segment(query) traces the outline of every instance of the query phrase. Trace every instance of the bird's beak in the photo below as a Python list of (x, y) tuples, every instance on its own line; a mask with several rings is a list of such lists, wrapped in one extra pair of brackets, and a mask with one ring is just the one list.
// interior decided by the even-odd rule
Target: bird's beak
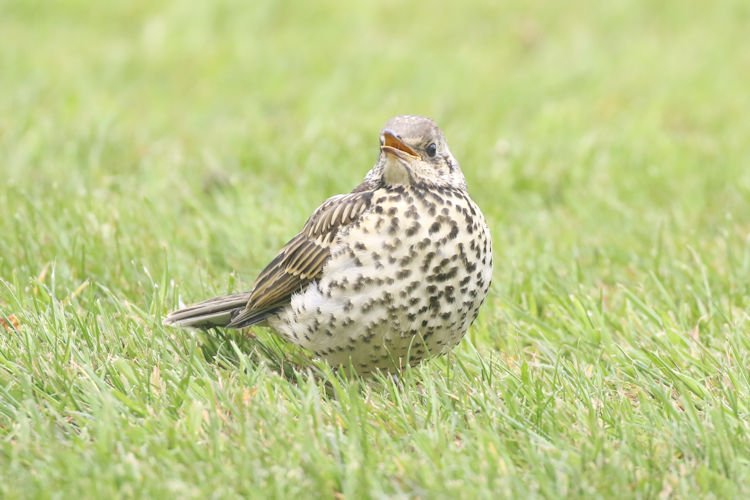
[(385, 130), (383, 133), (383, 145), (381, 145), (381, 150), (387, 154), (393, 155), (403, 160), (412, 160), (418, 158), (419, 156), (415, 151), (408, 146), (393, 132), (389, 130)]

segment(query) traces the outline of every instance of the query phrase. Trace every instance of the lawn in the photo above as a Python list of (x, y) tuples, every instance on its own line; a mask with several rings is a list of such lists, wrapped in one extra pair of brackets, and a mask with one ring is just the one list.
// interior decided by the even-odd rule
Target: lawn
[[(414, 497), (425, 498), (739, 498), (750, 495), (750, 47), (750, 2), (729, 0), (710, 3), (625, 1), (394, 2), (110, 2), (0, 1), (0, 420), (0, 498)], [(377, 132), (389, 117), (406, 113), (426, 114), (439, 122), (493, 231), (495, 268), (491, 293), (470, 332), (454, 352), (393, 377), (347, 378), (265, 330), (201, 333), (161, 326), (163, 314), (181, 303), (248, 288), (256, 275), (324, 199), (357, 185), (377, 157)]]

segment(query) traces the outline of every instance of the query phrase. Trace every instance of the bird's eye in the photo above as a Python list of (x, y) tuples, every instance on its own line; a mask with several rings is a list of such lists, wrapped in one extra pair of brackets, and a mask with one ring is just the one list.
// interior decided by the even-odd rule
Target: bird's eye
[(429, 157), (435, 157), (437, 151), (437, 147), (435, 143), (431, 143), (426, 149), (426, 153), (427, 153)]

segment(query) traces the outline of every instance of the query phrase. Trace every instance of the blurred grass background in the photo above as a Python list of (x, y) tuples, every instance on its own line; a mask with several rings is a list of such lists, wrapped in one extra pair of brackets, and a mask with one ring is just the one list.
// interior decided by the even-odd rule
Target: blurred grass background
[[(750, 3), (730, 0), (708, 3), (627, 1), (406, 3), (274, 2), (48, 2), (0, 1), (0, 302), (0, 497), (293, 495), (463, 497), (485, 496), (736, 497), (750, 488), (748, 431), (750, 246), (749, 47)], [(259, 343), (239, 335), (221, 339), (161, 327), (160, 316), (177, 303), (250, 287), (255, 275), (324, 198), (355, 187), (377, 157), (377, 131), (388, 118), (403, 113), (423, 114), (438, 120), (493, 231), (496, 264), (493, 289), (479, 320), (454, 356), (425, 364), (397, 380), (345, 381), (312, 360), (303, 360), (281, 377), (281, 361), (304, 355), (258, 329)]]

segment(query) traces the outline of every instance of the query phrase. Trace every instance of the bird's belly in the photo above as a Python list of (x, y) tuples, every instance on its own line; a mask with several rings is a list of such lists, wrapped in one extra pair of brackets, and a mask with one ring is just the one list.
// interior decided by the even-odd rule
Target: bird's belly
[(293, 296), (290, 304), (270, 325), (291, 341), (306, 348), (335, 365), (347, 365), (351, 362), (356, 370), (363, 372), (379, 368), (387, 369), (445, 352), (457, 344), (475, 318), (489, 287), (492, 269), (492, 250), (488, 231), (482, 217), (472, 225), (460, 224), (446, 215), (420, 218), (386, 211), (384, 216), (375, 214), (350, 230), (333, 253), (319, 280)]

